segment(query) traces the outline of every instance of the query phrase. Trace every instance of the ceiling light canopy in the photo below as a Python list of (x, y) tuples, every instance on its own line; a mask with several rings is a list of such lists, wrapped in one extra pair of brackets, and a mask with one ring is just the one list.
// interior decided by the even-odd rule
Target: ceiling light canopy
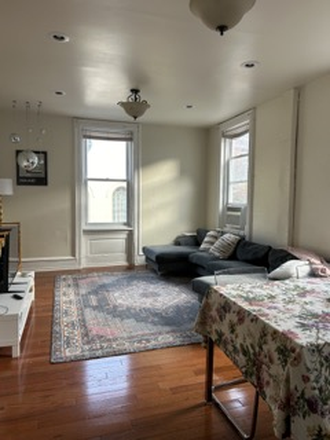
[(130, 116), (135, 120), (143, 115), (150, 106), (146, 100), (142, 100), (140, 94), (140, 90), (138, 89), (134, 89), (134, 88), (130, 90), (131, 94), (128, 96), (126, 101), (122, 101), (118, 102), (118, 105), (122, 107), (126, 113)]
[(228, 30), (237, 25), (243, 17), (253, 6), (256, 0), (190, 0), (190, 9), (193, 14), (202, 20), (205, 25), (211, 29), (217, 31), (222, 35)]

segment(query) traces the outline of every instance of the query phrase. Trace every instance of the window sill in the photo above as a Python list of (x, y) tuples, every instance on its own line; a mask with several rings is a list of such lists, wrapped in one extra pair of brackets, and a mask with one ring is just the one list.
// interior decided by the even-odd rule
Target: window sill
[(108, 225), (100, 225), (96, 226), (90, 225), (86, 225), (88, 226), (83, 227), (83, 232), (107, 232), (126, 231), (132, 231), (133, 229), (132, 227), (123, 225), (110, 226)]

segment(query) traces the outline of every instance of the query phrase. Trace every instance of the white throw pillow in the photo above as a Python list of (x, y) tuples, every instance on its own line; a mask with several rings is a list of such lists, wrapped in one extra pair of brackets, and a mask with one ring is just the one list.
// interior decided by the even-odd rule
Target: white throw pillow
[(268, 274), (268, 278), (274, 280), (283, 280), (291, 278), (301, 278), (309, 276), (312, 274), (311, 266), (308, 261), (300, 260), (289, 260)]
[(201, 245), (200, 246), (199, 250), (202, 250), (209, 251), (216, 241), (218, 240), (219, 236), (219, 232), (215, 230), (210, 230), (206, 235)]
[(227, 233), (220, 237), (211, 248), (209, 251), (212, 254), (220, 258), (221, 259), (227, 259), (233, 252), (238, 242), (238, 241), (242, 238), (238, 236), (230, 233)]

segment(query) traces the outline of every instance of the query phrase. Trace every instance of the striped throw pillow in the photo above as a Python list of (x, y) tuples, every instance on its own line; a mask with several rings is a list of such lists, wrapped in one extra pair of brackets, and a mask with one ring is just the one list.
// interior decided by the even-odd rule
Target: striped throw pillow
[(202, 250), (209, 251), (219, 238), (219, 232), (215, 230), (210, 230), (206, 235), (201, 245), (200, 246), (199, 250)]
[(227, 259), (233, 252), (238, 242), (241, 238), (240, 236), (234, 234), (228, 233), (223, 235), (214, 243), (214, 245), (210, 248), (209, 252), (218, 257), (221, 259)]

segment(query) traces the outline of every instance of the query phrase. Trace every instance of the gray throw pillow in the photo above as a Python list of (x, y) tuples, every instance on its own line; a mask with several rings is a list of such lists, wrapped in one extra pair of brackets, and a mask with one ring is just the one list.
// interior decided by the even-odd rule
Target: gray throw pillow
[(227, 233), (220, 237), (211, 248), (209, 251), (212, 254), (220, 258), (221, 259), (227, 259), (233, 252), (238, 242), (238, 241), (242, 238), (237, 235), (231, 234), (232, 233)]

